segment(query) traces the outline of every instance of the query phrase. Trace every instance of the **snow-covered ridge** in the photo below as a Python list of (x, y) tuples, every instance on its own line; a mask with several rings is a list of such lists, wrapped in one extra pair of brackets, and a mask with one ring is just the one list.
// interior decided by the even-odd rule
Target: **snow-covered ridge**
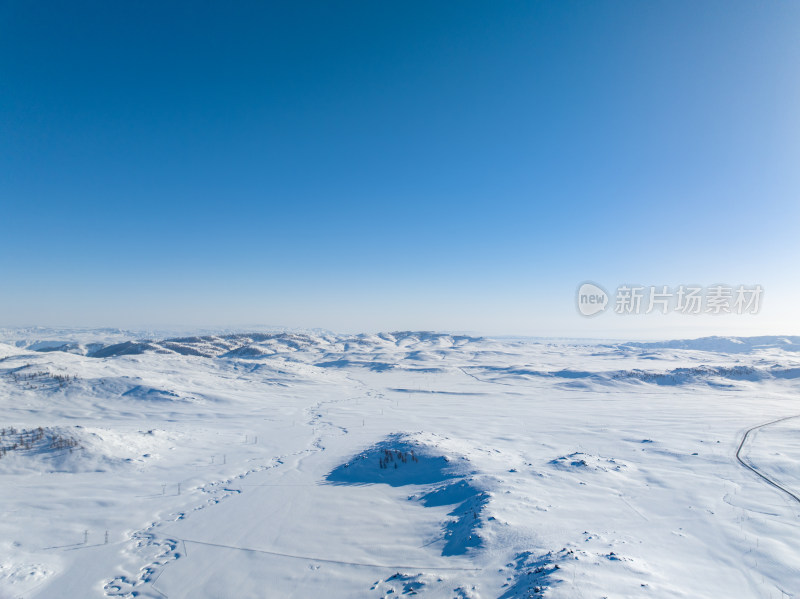
[[(427, 350), (432, 351), (470, 346), (478, 342), (486, 343), (490, 338), (426, 331), (400, 331), (370, 334), (344, 335), (325, 331), (291, 332), (285, 331), (224, 333), (158, 337), (153, 335), (118, 329), (87, 329), (86, 330), (33, 329), (0, 329), (0, 341), (21, 349), (42, 352), (59, 351), (95, 357), (109, 357), (153, 352), (210, 357), (254, 357), (304, 351), (348, 353), (353, 352), (373, 352), (383, 349)], [(762, 351), (777, 350), (788, 352), (800, 352), (800, 336), (712, 337), (643, 342), (627, 342), (592, 344), (582, 341), (537, 339), (494, 341), (498, 345), (514, 346), (537, 344), (564, 346), (588, 346), (620, 352), (644, 352), (656, 350), (686, 350), (726, 354), (745, 354)]]
[(374, 334), (348, 335), (339, 335), (324, 333), (241, 333), (177, 337), (161, 339), (128, 339), (111, 344), (95, 342), (90, 343), (68, 342), (57, 340), (22, 339), (12, 342), (17, 347), (39, 352), (60, 351), (102, 358), (126, 355), (137, 355), (149, 352), (207, 357), (253, 357), (283, 354), (301, 351), (322, 353), (327, 352), (345, 353), (364, 352), (398, 348), (424, 350), (441, 350), (459, 347), (472, 342), (480, 341), (480, 338), (442, 333), (405, 331)]
[(696, 350), (719, 353), (729, 354), (750, 353), (755, 351), (771, 349), (779, 349), (785, 351), (796, 352), (800, 351), (800, 336), (764, 336), (742, 337), (728, 337), (712, 336), (695, 339), (672, 340), (648, 342), (630, 342), (619, 345), (622, 347), (644, 349), (677, 349)]
[(633, 369), (629, 370), (595, 371), (587, 371), (568, 369), (545, 371), (516, 366), (508, 367), (470, 367), (469, 372), (489, 380), (501, 378), (532, 379), (536, 378), (569, 381), (576, 383), (583, 381), (610, 385), (620, 382), (640, 382), (661, 385), (679, 385), (700, 382), (712, 382), (716, 379), (724, 379), (732, 381), (757, 381), (769, 379), (800, 379), (800, 367), (777, 365), (766, 367), (747, 365), (722, 366), (718, 365), (700, 365), (691, 367), (682, 367), (666, 370)]

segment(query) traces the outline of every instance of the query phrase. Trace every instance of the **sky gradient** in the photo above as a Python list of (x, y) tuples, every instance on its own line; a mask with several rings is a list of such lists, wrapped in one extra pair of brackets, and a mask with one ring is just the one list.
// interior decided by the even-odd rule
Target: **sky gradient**
[[(12, 0), (0, 6), (0, 325), (125, 326), (243, 326), (259, 324), (355, 331), (422, 328), (501, 334), (585, 336), (684, 336), (773, 333), (800, 334), (798, 263), (800, 249), (800, 3), (702, 2), (239, 2), (213, 7), (200, 3), (35, 3)], [(617, 285), (762, 284), (766, 292), (759, 316), (689, 317), (580, 317), (574, 305), (575, 289), (588, 279), (614, 290)]]

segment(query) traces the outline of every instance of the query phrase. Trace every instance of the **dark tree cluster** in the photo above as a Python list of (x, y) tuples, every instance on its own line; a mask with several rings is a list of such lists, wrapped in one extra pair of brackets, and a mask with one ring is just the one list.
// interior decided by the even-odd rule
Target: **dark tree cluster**
[(391, 467), (398, 468), (399, 463), (405, 464), (411, 461), (417, 464), (418, 460), (412, 449), (408, 452), (402, 452), (398, 450), (394, 450), (384, 449), (383, 456), (379, 458), (379, 468), (384, 469)]
[(12, 372), (9, 375), (15, 383), (21, 384), (25, 387), (35, 389), (32, 383), (37, 383), (45, 384), (49, 382), (53, 382), (57, 384), (58, 388), (62, 388), (72, 381), (78, 380), (78, 375), (58, 374), (54, 374), (47, 371), (38, 371), (32, 372), (21, 370), (20, 371)]
[(13, 427), (0, 429), (0, 459), (10, 452), (19, 451), (29, 451), (37, 448), (45, 451), (72, 450), (80, 446), (76, 439), (62, 435), (49, 429), (45, 429), (40, 426), (34, 429), (25, 429), (19, 430)]

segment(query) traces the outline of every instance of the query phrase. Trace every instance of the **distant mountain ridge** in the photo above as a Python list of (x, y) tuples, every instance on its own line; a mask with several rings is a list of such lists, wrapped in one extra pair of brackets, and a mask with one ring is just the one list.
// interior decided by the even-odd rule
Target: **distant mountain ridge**
[(769, 336), (735, 337), (712, 336), (695, 339), (689, 339), (647, 342), (632, 342), (620, 344), (625, 347), (647, 349), (678, 349), (695, 350), (729, 354), (736, 353), (750, 353), (757, 350), (773, 348), (796, 352), (800, 350), (800, 336)]
[[(97, 329), (94, 336), (91, 329), (81, 330), (82, 335), (58, 339), (59, 331), (48, 329), (1, 330), (0, 339), (17, 348), (39, 352), (65, 352), (99, 358), (142, 354), (148, 352), (212, 358), (256, 358), (304, 351), (318, 354), (367, 353), (397, 348), (424, 352), (456, 348), (480, 341), (512, 345), (523, 344), (590, 345), (584, 340), (549, 339), (544, 338), (532, 340), (504, 339), (427, 331), (399, 331), (370, 334), (340, 334), (319, 330), (304, 332), (285, 331), (205, 334), (165, 337), (160, 339), (118, 329)], [(685, 350), (727, 354), (747, 354), (759, 351), (775, 349), (790, 352), (800, 352), (800, 336), (768, 336), (734, 337), (713, 336), (701, 338), (643, 342), (606, 342), (592, 345), (613, 350), (634, 351)], [(44, 339), (35, 337), (37, 332), (48, 337)]]
[(16, 347), (41, 352), (60, 351), (100, 358), (141, 354), (148, 352), (215, 358), (222, 357), (255, 357), (289, 353), (300, 351), (327, 352), (375, 351), (384, 348), (394, 348), (422, 344), (427, 349), (445, 349), (480, 340), (483, 338), (423, 331), (402, 331), (388, 333), (349, 335), (338, 335), (331, 333), (244, 333), (175, 337), (158, 340), (147, 339), (127, 340), (116, 343), (88, 343), (53, 341), (15, 342)]

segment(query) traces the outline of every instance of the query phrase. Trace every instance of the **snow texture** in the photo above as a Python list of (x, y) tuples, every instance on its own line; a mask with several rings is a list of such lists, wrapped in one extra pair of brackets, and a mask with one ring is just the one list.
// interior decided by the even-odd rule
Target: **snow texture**
[(642, 597), (699, 599), (800, 597), (800, 402), (800, 337), (713, 338), (643, 343), (600, 343), (482, 338), (431, 332), (401, 332), (355, 335), (289, 330), (171, 332), (32, 328), (0, 330), (0, 599), (352, 597), (423, 597), (477, 599)]

